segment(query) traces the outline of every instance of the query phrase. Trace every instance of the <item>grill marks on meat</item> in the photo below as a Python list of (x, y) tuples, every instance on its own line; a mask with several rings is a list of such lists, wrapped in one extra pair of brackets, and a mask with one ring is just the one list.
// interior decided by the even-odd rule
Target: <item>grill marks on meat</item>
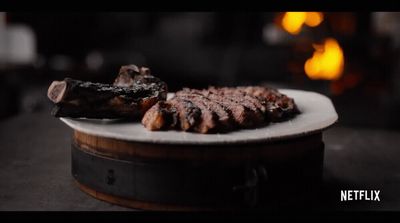
[(177, 127), (178, 119), (177, 111), (175, 107), (173, 107), (171, 103), (167, 103), (164, 101), (159, 101), (159, 102), (149, 109), (145, 114), (142, 119), (142, 123), (147, 129), (152, 130), (169, 129)]
[(203, 95), (225, 107), (230, 113), (236, 126), (243, 127), (249, 127), (253, 126), (254, 122), (252, 111), (247, 107), (239, 102), (239, 100), (235, 100), (235, 99), (231, 97), (227, 97), (211, 92), (206, 91), (202, 91)]
[(169, 101), (173, 107), (177, 110), (178, 115), (178, 119), (180, 127), (182, 130), (187, 131), (193, 130), (193, 127), (198, 123), (199, 123), (201, 116), (201, 110), (190, 101), (185, 99), (177, 98), (175, 97)]
[(218, 94), (235, 102), (236, 103), (243, 105), (247, 110), (249, 110), (250, 119), (253, 123), (249, 124), (253, 126), (254, 126), (265, 121), (265, 118), (264, 113), (266, 109), (262, 102), (256, 98), (250, 95), (249, 95), (242, 91), (232, 88), (217, 88), (211, 87), (207, 90), (215, 94)]
[(217, 120), (214, 121), (218, 122), (216, 124), (212, 124), (212, 126), (216, 125), (215, 127), (220, 128), (218, 129), (222, 131), (226, 129), (231, 129), (233, 124), (232, 120), (232, 116), (231, 112), (227, 108), (220, 104), (204, 96), (203, 95), (190, 90), (186, 88), (176, 93), (176, 97), (183, 97), (193, 101), (200, 101), (205, 105), (206, 105), (208, 110), (212, 111), (214, 114), (213, 113), (214, 119), (216, 115)]
[[(222, 88), (210, 87), (210, 88), (201, 90), (185, 88), (175, 94), (175, 97), (165, 102), (159, 102), (148, 111), (142, 121), (146, 128), (151, 130), (168, 129), (176, 127), (186, 131), (191, 131), (203, 133), (223, 132), (240, 128), (252, 128), (272, 122), (277, 122), (285, 120), (294, 116), (300, 112), (292, 99), (274, 89), (265, 87), (242, 87), (230, 88), (226, 87)], [(168, 116), (170, 120), (174, 113), (177, 118), (179, 125), (162, 124), (159, 120), (163, 120)], [(163, 110), (163, 107), (169, 107), (168, 113)], [(174, 107), (174, 111), (170, 110)]]
[[(213, 101), (223, 107), (224, 109), (229, 115), (232, 118), (231, 123), (232, 123), (237, 127), (241, 126), (242, 127), (251, 126), (252, 124), (251, 115), (251, 111), (246, 107), (231, 98), (227, 98), (222, 95), (217, 94), (210, 91), (204, 90), (199, 90), (191, 89), (189, 90), (185, 90), (187, 91), (204, 97), (211, 101)], [(176, 93), (179, 94), (179, 92)]]
[(256, 86), (250, 87), (238, 87), (238, 89), (258, 98), (265, 101), (267, 109), (267, 113), (269, 118), (271, 122), (277, 122), (289, 119), (300, 113), (293, 99), (279, 92), (275, 89)]
[(217, 126), (218, 120), (217, 114), (209, 107), (207, 103), (198, 97), (194, 97), (189, 95), (177, 95), (176, 97), (179, 99), (186, 100), (184, 101), (189, 101), (199, 108), (201, 112), (201, 118), (198, 124), (194, 126), (194, 131), (202, 133), (212, 132)]

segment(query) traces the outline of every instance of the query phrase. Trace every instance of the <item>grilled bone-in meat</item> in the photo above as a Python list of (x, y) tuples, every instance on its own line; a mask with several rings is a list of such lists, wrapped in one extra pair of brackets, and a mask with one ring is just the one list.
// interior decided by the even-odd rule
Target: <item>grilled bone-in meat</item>
[[(159, 79), (149, 74), (149, 68), (138, 68), (134, 64), (122, 67), (114, 85), (88, 82), (67, 78), (62, 81), (53, 81), (48, 90), (48, 98), (56, 104), (51, 113), (57, 117), (69, 117), (78, 118), (82, 117), (89, 118), (126, 118), (128, 119), (141, 118), (146, 111), (159, 101), (166, 99), (167, 91), (166, 84)], [(130, 72), (135, 66), (138, 72)]]
[[(250, 86), (246, 87), (227, 88), (229, 87), (219, 88), (211, 87), (203, 90), (191, 89), (186, 88), (180, 91), (176, 92), (175, 97), (165, 102), (160, 102), (147, 111), (142, 121), (143, 125), (150, 130), (155, 130), (175, 128), (202, 133), (221, 132), (227, 131), (239, 128), (251, 128), (266, 124), (269, 122), (279, 122), (295, 116), (299, 111), (293, 99), (288, 97), (275, 89), (264, 87)], [(161, 120), (175, 120), (181, 123), (172, 125), (168, 123), (164, 125)], [(187, 105), (190, 104), (192, 113), (187, 112)], [(186, 120), (193, 120), (190, 123)], [(168, 108), (166, 113), (165, 108)]]
[(131, 65), (127, 65), (121, 67), (118, 75), (114, 82), (114, 86), (131, 88), (137, 86), (144, 86), (149, 85), (156, 89), (159, 95), (160, 99), (166, 99), (168, 90), (167, 88), (167, 84), (156, 77), (150, 74), (150, 69), (146, 67), (142, 67), (140, 68), (133, 64)]

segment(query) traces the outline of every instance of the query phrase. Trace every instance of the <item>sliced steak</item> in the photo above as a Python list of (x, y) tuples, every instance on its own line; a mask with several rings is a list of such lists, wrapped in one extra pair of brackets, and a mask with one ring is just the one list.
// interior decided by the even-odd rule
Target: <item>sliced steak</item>
[(218, 88), (210, 87), (208, 90), (213, 93), (226, 97), (226, 98), (234, 101), (241, 104), (249, 109), (253, 111), (254, 121), (256, 123), (260, 123), (264, 122), (266, 117), (265, 116), (266, 106), (264, 106), (260, 100), (250, 95), (249, 95), (245, 92), (237, 90), (233, 88)]
[(177, 96), (184, 96), (190, 98), (198, 98), (208, 104), (209, 108), (216, 113), (218, 117), (219, 127), (223, 129), (220, 130), (230, 130), (232, 129), (234, 124), (234, 120), (230, 110), (224, 106), (206, 97), (200, 93), (196, 91), (192, 91), (191, 89), (186, 88), (176, 93)]
[(276, 122), (282, 121), (292, 117), (300, 113), (293, 99), (281, 93), (275, 89), (271, 88), (256, 86), (250, 86), (248, 87), (238, 87), (238, 89), (248, 93), (256, 97), (266, 101), (267, 112), (270, 120)]
[[(175, 121), (177, 127), (186, 131), (193, 131), (201, 133), (205, 133), (222, 132), (232, 130), (236, 128), (252, 128), (266, 124), (270, 121), (277, 122), (285, 120), (299, 113), (299, 111), (293, 99), (279, 92), (275, 89), (264, 87), (242, 87), (230, 88), (224, 87), (222, 88), (211, 87), (202, 90), (185, 88), (183, 90), (176, 92), (175, 97), (164, 103), (169, 104), (175, 111), (171, 113), (166, 112), (162, 113), (160, 108), (162, 104), (154, 106), (148, 112), (156, 115), (149, 115), (148, 120), (155, 120), (153, 125), (148, 128), (153, 129), (161, 129), (161, 126), (166, 126), (163, 120), (174, 112), (177, 121)], [(163, 118), (157, 117), (161, 115)], [(145, 123), (149, 121), (144, 120)]]
[(182, 130), (187, 131), (193, 130), (193, 127), (198, 124), (201, 118), (201, 109), (188, 100), (175, 97), (167, 101), (174, 107), (175, 107), (178, 114), (178, 119)]
[(206, 90), (199, 90), (198, 93), (219, 104), (223, 106), (228, 110), (229, 110), (234, 120), (236, 125), (242, 127), (249, 127), (253, 126), (254, 122), (253, 115), (254, 117), (254, 112), (250, 110), (250, 109), (236, 101), (225, 97), (221, 95), (216, 94)]
[(199, 108), (201, 111), (201, 119), (198, 124), (194, 126), (193, 130), (196, 132), (205, 133), (213, 132), (218, 125), (218, 117), (216, 113), (210, 108), (209, 104), (200, 98), (192, 95), (185, 95), (180, 94), (175, 96), (177, 97), (177, 98), (189, 101)]
[(145, 114), (142, 119), (142, 124), (148, 129), (153, 131), (157, 130), (166, 129), (176, 128), (178, 121), (178, 114), (176, 108), (169, 103), (164, 101), (159, 101), (159, 102), (149, 109)]

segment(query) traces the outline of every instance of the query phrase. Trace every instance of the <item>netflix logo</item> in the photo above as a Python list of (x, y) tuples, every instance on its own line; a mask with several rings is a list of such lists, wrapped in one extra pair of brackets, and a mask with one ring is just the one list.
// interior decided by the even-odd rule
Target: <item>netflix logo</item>
[(361, 201), (359, 200), (368, 201), (380, 201), (380, 196), (379, 198), (380, 190), (341, 190), (341, 201)]

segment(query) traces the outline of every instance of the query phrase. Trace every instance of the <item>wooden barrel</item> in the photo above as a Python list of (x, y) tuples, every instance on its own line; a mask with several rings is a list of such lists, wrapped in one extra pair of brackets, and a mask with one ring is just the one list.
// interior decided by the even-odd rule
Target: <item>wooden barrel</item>
[(216, 210), (223, 209), (232, 210), (245, 207), (261, 207), (276, 203), (284, 198), (293, 199), (293, 195), (303, 194), (308, 192), (319, 183), (322, 177), (323, 156), (324, 146), (322, 139), (322, 132), (317, 132), (310, 135), (272, 142), (242, 144), (212, 145), (186, 145), (156, 144), (127, 141), (95, 136), (75, 130), (73, 135), (72, 146), (72, 173), (80, 189), (98, 199), (128, 207), (147, 210)]

